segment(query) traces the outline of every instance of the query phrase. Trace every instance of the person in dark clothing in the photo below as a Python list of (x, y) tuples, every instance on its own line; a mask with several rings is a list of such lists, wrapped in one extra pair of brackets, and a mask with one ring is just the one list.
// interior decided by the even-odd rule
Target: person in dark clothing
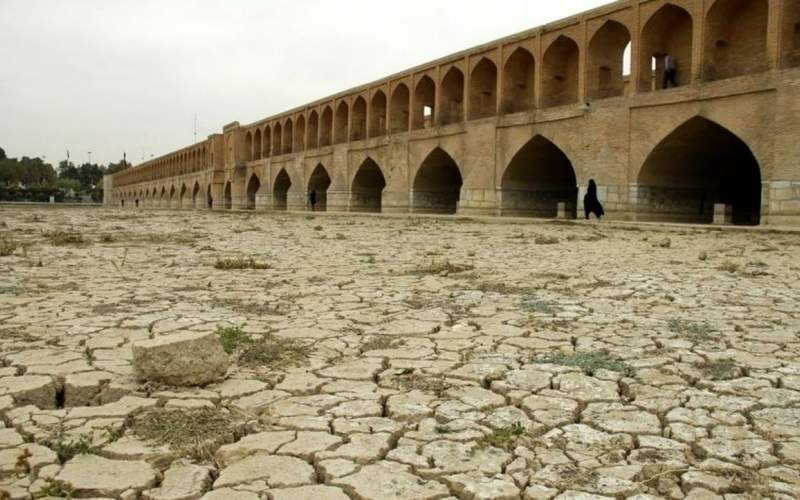
[(664, 70), (663, 89), (668, 89), (671, 87), (678, 87), (676, 78), (677, 74), (677, 63), (674, 57), (668, 54), (664, 54)]
[(316, 191), (314, 190), (313, 189), (309, 195), (309, 202), (311, 209), (311, 211), (315, 211), (315, 208), (317, 200), (316, 195)]
[(597, 196), (597, 186), (594, 180), (590, 178), (588, 186), (587, 192), (584, 198), (584, 207), (586, 220), (589, 220), (590, 214), (594, 214), (600, 220), (604, 214), (604, 210)]

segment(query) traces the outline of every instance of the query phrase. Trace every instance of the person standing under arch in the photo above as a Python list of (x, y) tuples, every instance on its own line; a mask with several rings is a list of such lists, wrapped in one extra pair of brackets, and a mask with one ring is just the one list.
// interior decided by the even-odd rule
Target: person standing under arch
[(309, 193), (309, 203), (311, 211), (315, 211), (316, 202), (317, 202), (316, 192), (317, 191), (313, 190)]
[(677, 64), (676, 59), (671, 55), (665, 52), (664, 57), (664, 75), (662, 89), (668, 89), (672, 87), (678, 87), (677, 80)]
[(604, 209), (597, 196), (597, 186), (594, 179), (590, 179), (589, 182), (586, 195), (584, 197), (585, 220), (589, 220), (592, 213), (600, 220), (605, 214)]

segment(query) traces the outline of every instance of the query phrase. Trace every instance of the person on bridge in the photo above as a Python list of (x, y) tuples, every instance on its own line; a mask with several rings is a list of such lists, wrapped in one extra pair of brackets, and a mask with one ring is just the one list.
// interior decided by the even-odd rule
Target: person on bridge
[(311, 211), (315, 211), (316, 202), (317, 202), (316, 196), (316, 192), (317, 191), (313, 190), (309, 193), (309, 206), (310, 204)]
[(676, 78), (677, 74), (677, 62), (674, 57), (667, 53), (664, 53), (664, 70), (663, 89), (667, 89), (671, 87), (676, 87), (678, 86)]
[(590, 220), (590, 214), (594, 214), (600, 220), (604, 214), (604, 209), (597, 196), (597, 186), (594, 180), (590, 178), (586, 194), (584, 197), (585, 220)]

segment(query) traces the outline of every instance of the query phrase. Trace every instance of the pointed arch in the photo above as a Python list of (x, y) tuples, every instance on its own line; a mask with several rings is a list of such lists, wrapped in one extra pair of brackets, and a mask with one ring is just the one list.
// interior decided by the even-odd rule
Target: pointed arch
[(295, 136), (294, 151), (297, 152), (302, 152), (305, 148), (305, 141), (306, 127), (305, 118), (303, 115), (299, 115), (295, 123), (295, 127), (294, 138)]
[(306, 145), (309, 150), (315, 149), (318, 147), (319, 127), (319, 116), (316, 110), (312, 110), (309, 116), (308, 122), (307, 133)]
[(273, 127), (272, 153), (272, 156), (279, 156), (283, 154), (282, 141), (282, 127), (280, 123), (276, 122)]
[(326, 106), (323, 111), (321, 118), (320, 133), (319, 146), (323, 147), (332, 145), (333, 131), (333, 113), (330, 106)]
[(464, 118), (463, 106), (464, 94), (464, 75), (457, 67), (453, 66), (447, 72), (441, 82), (441, 98), (440, 102), (441, 108), (439, 116), (439, 124), (444, 125), (461, 122)]
[(349, 107), (346, 101), (340, 101), (340, 102), (337, 108), (334, 124), (334, 140), (336, 144), (348, 142), (349, 112)]
[(714, 221), (714, 204), (723, 204), (732, 207), (733, 224), (756, 225), (760, 223), (761, 193), (761, 174), (758, 162), (747, 144), (732, 132), (717, 123), (700, 116), (696, 116), (685, 122), (664, 138), (650, 153), (639, 171), (636, 202), (638, 219), (683, 222), (708, 223)]
[(247, 184), (246, 193), (247, 199), (246, 208), (252, 210), (256, 209), (257, 195), (259, 190), (261, 186), (260, 180), (254, 172), (250, 177)]
[(184, 208), (184, 201), (188, 196), (188, 188), (185, 183), (182, 183), (179, 196), (177, 200), (177, 204), (178, 208)]
[(262, 141), (263, 143), (262, 147), (263, 155), (266, 158), (272, 155), (271, 143), (272, 145), (272, 135), (271, 128), (268, 124), (264, 129)]
[(232, 185), (231, 181), (227, 181), (224, 187), (224, 209), (228, 210), (232, 209)]
[(294, 134), (293, 122), (291, 118), (288, 118), (285, 123), (283, 129), (284, 136), (283, 137), (283, 154), (291, 154), (293, 151), (293, 132)]
[(626, 49), (631, 42), (631, 36), (626, 26), (614, 20), (607, 20), (593, 36), (589, 44), (589, 50), (586, 79), (587, 89), (587, 98), (594, 99), (623, 96), (625, 92), (624, 65)]
[(767, 55), (767, 37), (769, 0), (716, 0), (706, 15), (705, 30), (704, 76), (706, 80), (717, 80), (766, 71), (769, 66)]
[(502, 215), (553, 218), (558, 215), (559, 203), (563, 203), (567, 213), (574, 218), (576, 213), (578, 192), (577, 179), (572, 163), (564, 152), (551, 141), (540, 135), (536, 135), (523, 146), (514, 156), (504, 171), (501, 182), (500, 202)]
[(435, 115), (436, 86), (432, 78), (425, 74), (420, 80), (415, 88), (413, 118), (412, 128), (415, 130), (429, 128), (432, 126)]
[(354, 212), (381, 212), (382, 200), (382, 192), (386, 185), (386, 181), (382, 171), (376, 162), (368, 156), (359, 167), (353, 179), (351, 188), (350, 205), (350, 210)]
[[(251, 132), (248, 131), (245, 136), (244, 154), (242, 154), (244, 161), (250, 161), (252, 157), (253, 140)], [(182, 168), (183, 164), (182, 159), (179, 159), (179, 168)]]
[(404, 84), (400, 83), (395, 88), (392, 94), (391, 101), (389, 124), (390, 129), (390, 133), (401, 133), (409, 131), (410, 107), (410, 95), (408, 87)]
[(460, 192), (463, 181), (460, 168), (452, 157), (442, 149), (437, 146), (424, 160), (417, 171), (412, 186), (412, 212), (417, 213), (456, 214), (460, 197)]
[(785, 68), (800, 66), (800, 2), (794, 1), (785, 1), (784, 6), (782, 32), (781, 41), (781, 51), (782, 67)]
[(387, 103), (386, 96), (382, 90), (377, 90), (374, 94), (371, 101), (369, 113), (369, 138), (380, 137), (386, 134), (386, 125)]
[(469, 99), (469, 119), (476, 119), (484, 118), (496, 115), (497, 111), (497, 67), (489, 58), (482, 58), (473, 69), (470, 79)]
[(676, 64), (676, 82), (678, 86), (684, 86), (691, 82), (693, 43), (693, 20), (691, 14), (684, 9), (673, 4), (668, 3), (659, 8), (645, 23), (642, 30), (639, 63), (640, 73), (638, 86), (639, 92), (648, 92), (664, 88), (664, 55), (668, 54), (673, 58)]
[(206, 193), (206, 201), (207, 207), (209, 210), (213, 208), (213, 202), (212, 185), (210, 182), (207, 186)]
[(535, 108), (535, 76), (536, 66), (534, 57), (529, 51), (522, 47), (517, 47), (506, 61), (503, 71), (503, 84), (502, 109), (504, 113), (513, 113), (531, 110)]
[(350, 138), (351, 141), (358, 141), (366, 138), (367, 126), (367, 107), (365, 99), (361, 96), (358, 96), (353, 104), (352, 114), (350, 124), (351, 133)]
[(200, 194), (201, 190), (201, 189), (200, 185), (198, 181), (195, 181), (192, 192), (192, 208), (197, 210), (198, 206), (198, 198)]
[(282, 168), (276, 177), (273, 186), (273, 209), (283, 211), (287, 210), (288, 204), (288, 192), (292, 184), (291, 180), (285, 168)]
[(544, 107), (558, 106), (576, 103), (578, 99), (579, 46), (572, 38), (561, 35), (548, 47), (543, 58), (542, 102)]
[(253, 139), (253, 150), (254, 148), (253, 157), (254, 160), (260, 160), (262, 157), (262, 133), (260, 128), (257, 128), (254, 134)]
[(326, 168), (320, 163), (314, 169), (307, 183), (307, 192), (311, 197), (312, 193), (316, 203), (312, 208), (316, 211), (327, 211), (327, 193), (328, 189), (331, 184), (331, 179)]

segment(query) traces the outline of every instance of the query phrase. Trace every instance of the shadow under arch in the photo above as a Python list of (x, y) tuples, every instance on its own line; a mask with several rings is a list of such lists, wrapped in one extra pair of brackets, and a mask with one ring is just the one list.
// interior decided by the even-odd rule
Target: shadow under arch
[(373, 212), (377, 213), (381, 212), (382, 204), (382, 193), (386, 185), (386, 181), (382, 171), (376, 162), (368, 156), (362, 163), (358, 169), (352, 183), (350, 199), (350, 210), (354, 212)]
[(536, 135), (525, 144), (513, 157), (504, 171), (501, 182), (500, 198), (501, 216), (515, 216), (553, 218), (557, 216), (559, 203), (564, 203), (567, 215), (573, 219), (576, 215), (578, 190), (576, 174), (572, 163), (564, 152), (555, 144), (541, 135)]
[(646, 220), (695, 223), (711, 223), (714, 219), (714, 204), (724, 204), (732, 207), (732, 222), (738, 225), (758, 225), (760, 221), (761, 195), (761, 171), (757, 160), (747, 144), (728, 129), (704, 117), (696, 116), (679, 126), (662, 140), (647, 157), (638, 175), (636, 195), (637, 220)]
[(253, 211), (256, 207), (256, 197), (259, 190), (261, 186), (260, 180), (255, 173), (250, 176), (248, 182), (246, 191), (247, 201), (246, 208)]
[(327, 192), (332, 181), (325, 167), (321, 163), (316, 166), (308, 180), (307, 186), (307, 193), (310, 195), (313, 191), (315, 194), (316, 204), (313, 210), (318, 211), (327, 211)]
[(288, 192), (292, 184), (291, 180), (285, 168), (282, 168), (276, 177), (273, 186), (273, 209), (283, 211), (287, 210), (288, 204)]
[(441, 148), (437, 147), (424, 159), (416, 174), (412, 186), (412, 213), (447, 214), (453, 214), (457, 212), (463, 180), (459, 166), (451, 156)]

